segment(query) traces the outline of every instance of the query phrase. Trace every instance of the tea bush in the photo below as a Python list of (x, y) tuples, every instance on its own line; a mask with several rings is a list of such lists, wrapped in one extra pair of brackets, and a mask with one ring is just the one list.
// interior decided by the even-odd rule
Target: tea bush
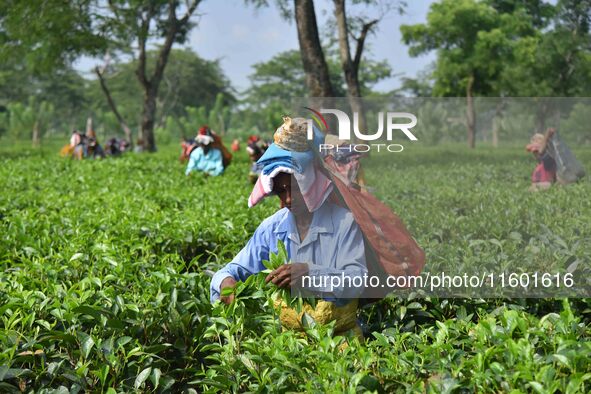
[[(271, 199), (251, 210), (245, 206), (251, 187), (247, 182), (248, 160), (241, 154), (222, 177), (185, 176), (173, 148), (151, 155), (131, 155), (113, 160), (73, 162), (46, 152), (1, 151), (0, 182), (0, 392), (211, 392), (230, 391), (275, 392), (588, 392), (591, 388), (591, 301), (587, 299), (498, 299), (388, 298), (362, 308), (359, 316), (367, 341), (333, 336), (333, 327), (310, 324), (306, 335), (282, 330), (265, 291), (246, 292), (232, 306), (210, 305), (208, 270), (216, 270), (239, 251), (261, 221), (279, 206)], [(465, 270), (492, 263), (518, 267), (523, 261), (565, 268), (588, 269), (591, 258), (591, 185), (590, 181), (533, 195), (526, 192), (534, 162), (517, 149), (467, 151), (452, 148), (411, 149), (390, 161), (379, 160), (368, 164), (367, 181), (398, 212), (428, 254), (427, 270), (451, 260)], [(591, 151), (577, 151), (582, 163), (591, 163)]]

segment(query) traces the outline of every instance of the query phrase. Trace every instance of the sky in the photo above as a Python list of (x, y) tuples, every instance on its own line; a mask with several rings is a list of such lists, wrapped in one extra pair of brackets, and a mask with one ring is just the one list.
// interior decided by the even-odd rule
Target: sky
[[(297, 33), (295, 23), (281, 18), (279, 11), (275, 6), (257, 9), (253, 6), (246, 6), (244, 0), (206, 0), (197, 8), (196, 27), (191, 31), (189, 41), (180, 47), (189, 47), (202, 58), (210, 60), (219, 59), (222, 69), (235, 89), (240, 92), (248, 88), (250, 84), (248, 77), (253, 72), (252, 65), (267, 61), (280, 52), (292, 49), (298, 49)], [(400, 16), (395, 10), (385, 15), (381, 21), (375, 34), (368, 36), (365, 55), (375, 60), (387, 60), (393, 70), (393, 76), (380, 82), (374, 89), (381, 91), (390, 91), (400, 86), (401, 77), (414, 77), (429, 64), (435, 60), (435, 54), (431, 53), (415, 58), (410, 58), (407, 46), (402, 43), (399, 28), (400, 24), (412, 24), (424, 22), (430, 5), (434, 0), (406, 0), (408, 5), (404, 14)], [(315, 5), (320, 34), (327, 33), (327, 22), (333, 11), (332, 0), (316, 0)], [(87, 78), (91, 76), (90, 70), (103, 61), (85, 57), (75, 63), (75, 68), (84, 73)], [(379, 12), (375, 7), (369, 8), (355, 6), (348, 9), (349, 15), (358, 15), (375, 16)]]

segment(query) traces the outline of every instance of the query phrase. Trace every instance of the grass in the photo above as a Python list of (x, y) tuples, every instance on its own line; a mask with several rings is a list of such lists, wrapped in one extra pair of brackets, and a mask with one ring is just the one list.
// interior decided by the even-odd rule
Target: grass
[[(214, 270), (230, 260), (247, 241), (259, 223), (278, 208), (278, 201), (269, 200), (249, 211), (245, 204), (251, 188), (247, 181), (248, 161), (243, 152), (221, 178), (185, 177), (174, 146), (152, 155), (130, 155), (118, 159), (76, 162), (59, 158), (51, 144), (40, 151), (2, 147), (0, 158), (0, 392), (215, 392), (219, 391), (404, 392), (588, 392), (591, 388), (591, 300), (587, 298), (439, 298), (434, 296), (410, 299), (388, 298), (359, 311), (367, 342), (331, 336), (332, 326), (311, 326), (306, 335), (281, 331), (263, 291), (239, 298), (233, 306), (210, 305), (208, 268)], [(526, 193), (534, 163), (520, 148), (466, 150), (453, 146), (433, 148), (411, 147), (395, 160), (371, 159), (366, 176), (378, 195), (397, 211), (428, 255), (427, 271), (449, 266), (464, 270), (501, 266), (512, 270), (530, 267), (565, 270), (578, 262), (573, 271), (583, 281), (591, 260), (591, 185), (590, 181), (537, 194)], [(579, 149), (576, 156), (590, 169), (591, 149)]]

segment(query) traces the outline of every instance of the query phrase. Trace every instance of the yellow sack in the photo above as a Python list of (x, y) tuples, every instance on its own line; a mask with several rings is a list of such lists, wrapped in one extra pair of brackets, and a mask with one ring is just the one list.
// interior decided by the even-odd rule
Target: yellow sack
[(71, 145), (69, 143), (61, 148), (60, 153), (59, 153), (61, 157), (71, 156), (72, 155), (74, 151), (74, 147), (71, 147)]
[(280, 308), (280, 319), (281, 323), (284, 328), (296, 331), (304, 331), (301, 321), (304, 313), (308, 313), (318, 324), (326, 324), (336, 320), (335, 329), (335, 335), (344, 335), (349, 331), (361, 340), (364, 338), (361, 330), (357, 323), (357, 314), (358, 300), (352, 300), (346, 305), (338, 308), (334, 303), (322, 300), (318, 300), (315, 308), (308, 304), (304, 304), (303, 311), (299, 313), (294, 309), (287, 306), (283, 300), (280, 299), (275, 301), (275, 307)]

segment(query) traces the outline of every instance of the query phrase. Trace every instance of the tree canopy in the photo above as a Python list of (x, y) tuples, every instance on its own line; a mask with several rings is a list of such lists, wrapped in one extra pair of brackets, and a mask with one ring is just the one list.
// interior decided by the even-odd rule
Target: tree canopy
[[(426, 24), (400, 26), (404, 41), (410, 45), (409, 52), (412, 57), (436, 50), (437, 59), (429, 76), (422, 81), (433, 80), (432, 94), (436, 96), (467, 97), (467, 117), (468, 139), (470, 146), (474, 146), (474, 138), (476, 117), (472, 96), (567, 96), (588, 95), (591, 84), (591, 38), (589, 34), (589, 19), (591, 15), (591, 3), (587, 1), (571, 0), (561, 0), (554, 4), (538, 0), (442, 0), (431, 5)], [(406, 86), (412, 89), (425, 91), (420, 81), (407, 81)]]
[[(163, 76), (161, 90), (157, 100), (158, 112), (157, 124), (168, 115), (179, 116), (186, 116), (186, 107), (197, 107), (204, 106), (209, 109), (214, 105), (217, 95), (221, 93), (224, 98), (224, 104), (229, 105), (235, 101), (234, 93), (227, 78), (223, 73), (218, 61), (206, 61), (189, 49), (173, 49)], [(138, 60), (131, 60), (127, 62), (116, 63), (109, 66), (104, 76), (114, 99), (124, 119), (131, 124), (139, 124), (142, 106), (142, 97), (136, 93), (140, 88), (139, 83), (135, 75)], [(89, 88), (88, 94), (91, 100), (91, 107), (104, 111), (110, 110), (96, 81), (92, 83)], [(147, 52), (147, 68), (149, 72), (157, 61), (157, 50), (152, 50)]]
[[(0, 116), (9, 124), (11, 110), (27, 115), (32, 121), (12, 123), (12, 129), (31, 123), (47, 129), (66, 131), (81, 127), (90, 115), (110, 133), (133, 129), (138, 134), (159, 128), (159, 136), (176, 127), (175, 135), (183, 135), (195, 126), (190, 117), (216, 124), (224, 130), (231, 125), (247, 129), (271, 130), (278, 124), (293, 98), (317, 95), (321, 91), (344, 97), (370, 96), (406, 93), (414, 96), (465, 97), (468, 140), (473, 147), (478, 128), (474, 97), (556, 97), (589, 96), (591, 85), (591, 2), (587, 0), (440, 0), (431, 3), (425, 23), (401, 26), (402, 37), (412, 57), (434, 51), (437, 60), (414, 78), (402, 78), (402, 88), (388, 93), (375, 91), (376, 83), (393, 75), (392, 65), (376, 59), (363, 44), (384, 14), (383, 6), (402, 13), (407, 2), (372, 0), (333, 0), (324, 11), (325, 26), (318, 25), (314, 0), (245, 0), (246, 4), (260, 6), (277, 5), (283, 18), (295, 22), (300, 48), (279, 53), (267, 60), (253, 65), (249, 87), (243, 92), (236, 92), (222, 70), (219, 60), (207, 60), (191, 50), (173, 48), (173, 44), (184, 43), (198, 19), (192, 17), (202, 1), (76, 0), (68, 2), (54, 0), (8, 1), (0, 3)], [(82, 55), (91, 55), (97, 62), (99, 79), (78, 73), (71, 64)], [(550, 112), (540, 98), (539, 127), (543, 126), (545, 113)], [(327, 70), (314, 74), (309, 67), (314, 63), (324, 64)], [(101, 67), (99, 58), (114, 59)], [(0, 133), (11, 129), (0, 124)], [(148, 144), (155, 149), (154, 135)], [(42, 108), (45, 115), (34, 116)], [(219, 117), (211, 111), (223, 111)]]

